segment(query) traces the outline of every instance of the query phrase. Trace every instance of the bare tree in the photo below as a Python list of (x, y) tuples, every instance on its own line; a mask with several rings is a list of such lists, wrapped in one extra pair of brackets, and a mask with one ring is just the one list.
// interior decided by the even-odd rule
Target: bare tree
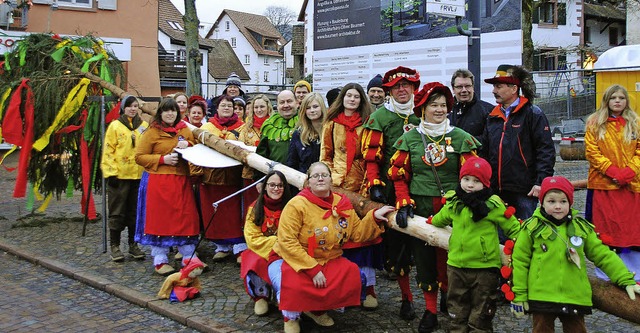
[(528, 70), (532, 70), (533, 66), (533, 62), (534, 48), (532, 37), (532, 15), (533, 11), (538, 9), (534, 5), (534, 0), (522, 0), (522, 24), (523, 46), (523, 50), (522, 61), (523, 67)]
[(195, 5), (195, 0), (184, 0), (185, 6), (185, 15), (183, 16), (183, 20), (185, 28), (185, 42), (187, 58), (187, 75), (186, 94), (190, 96), (193, 95), (202, 95), (201, 88), (202, 84), (201, 73), (202, 56), (199, 50), (199, 32), (198, 34), (199, 21)]
[(292, 10), (288, 8), (280, 6), (268, 6), (263, 14), (275, 27), (285, 39), (290, 40), (291, 32), (291, 27), (292, 23), (296, 17), (296, 13)]

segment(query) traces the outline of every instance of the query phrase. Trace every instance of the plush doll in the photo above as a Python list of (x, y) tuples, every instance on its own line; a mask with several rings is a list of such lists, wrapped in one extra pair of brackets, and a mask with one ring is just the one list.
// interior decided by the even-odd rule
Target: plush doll
[(184, 260), (184, 267), (179, 271), (168, 276), (165, 280), (158, 294), (159, 299), (170, 299), (170, 302), (181, 302), (188, 299), (192, 299), (198, 296), (201, 289), (201, 284), (198, 277), (202, 272), (204, 265), (197, 257), (192, 257), (194, 258)]

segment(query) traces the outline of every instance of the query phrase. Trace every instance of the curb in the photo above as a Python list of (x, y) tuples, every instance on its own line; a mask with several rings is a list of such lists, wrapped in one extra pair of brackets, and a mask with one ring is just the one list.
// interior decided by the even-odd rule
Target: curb
[(136, 290), (110, 280), (100, 275), (93, 271), (74, 267), (58, 260), (37, 255), (30, 251), (22, 249), (10, 243), (5, 239), (0, 236), (0, 250), (11, 254), (29, 262), (78, 281), (91, 287), (108, 293), (132, 304), (144, 308), (171, 319), (194, 330), (207, 333), (226, 333), (232, 331), (237, 331), (237, 329), (220, 323), (215, 321), (215, 319), (187, 313), (175, 307), (166, 300), (161, 300), (155, 297), (144, 294)]

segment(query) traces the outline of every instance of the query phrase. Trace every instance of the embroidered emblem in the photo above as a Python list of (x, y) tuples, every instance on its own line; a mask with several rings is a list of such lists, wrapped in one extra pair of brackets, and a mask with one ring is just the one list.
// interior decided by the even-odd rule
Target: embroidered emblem
[(344, 229), (345, 228), (347, 228), (348, 224), (347, 220), (345, 219), (347, 218), (342, 217), (338, 220), (338, 224)]

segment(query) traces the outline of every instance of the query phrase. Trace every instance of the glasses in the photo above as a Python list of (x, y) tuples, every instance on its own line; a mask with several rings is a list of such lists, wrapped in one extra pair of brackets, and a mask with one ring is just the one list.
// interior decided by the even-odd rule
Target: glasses
[(463, 89), (467, 90), (471, 90), (473, 89), (473, 85), (457, 85), (453, 87), (454, 89), (459, 90), (463, 90)]
[(392, 86), (391, 90), (392, 89), (406, 89), (413, 86), (413, 85), (407, 82), (402, 82)]
[(284, 184), (280, 183), (279, 184), (273, 183), (267, 183), (267, 186), (271, 189), (282, 189), (284, 188)]
[(316, 174), (310, 175), (310, 178), (316, 179), (321, 178), (329, 178), (330, 176), (330, 174), (328, 173), (320, 173)]

